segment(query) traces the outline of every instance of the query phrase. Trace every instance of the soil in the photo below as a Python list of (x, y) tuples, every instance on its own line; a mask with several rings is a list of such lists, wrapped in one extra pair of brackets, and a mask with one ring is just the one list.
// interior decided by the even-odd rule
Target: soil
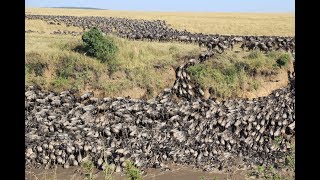
[[(246, 98), (251, 99), (259, 97), (264, 97), (269, 95), (274, 90), (282, 88), (287, 86), (289, 82), (287, 71), (286, 69), (280, 69), (277, 74), (270, 75), (266, 76), (262, 76), (262, 75), (256, 77), (256, 79), (260, 84), (259, 88), (256, 90), (251, 91), (247, 91), (243, 93), (243, 97)], [(292, 62), (290, 65), (289, 63), (289, 71), (294, 71)]]
[[(286, 87), (288, 83), (288, 77), (287, 70), (283, 69), (276, 74), (268, 75), (269, 76), (260, 75), (256, 76), (256, 80), (260, 83), (258, 90), (248, 90), (244, 91), (241, 97), (250, 99), (267, 96), (274, 90), (281, 88)], [(124, 97), (128, 97), (136, 99), (140, 99), (146, 97), (153, 98), (149, 96), (151, 95), (147, 95), (147, 90), (140, 87), (136, 86), (130, 89), (125, 89), (119, 92), (114, 93), (113, 97), (121, 96)], [(164, 88), (168, 88), (173, 86), (175, 79), (175, 72), (173, 67), (165, 69), (161, 69), (165, 80), (164, 82)], [(90, 91), (93, 91), (95, 97), (101, 98), (105, 97), (105, 92), (101, 90), (94, 89), (87, 87), (80, 92), (83, 93)], [(204, 96), (207, 100), (210, 96), (209, 90), (204, 90), (205, 95)], [(119, 73), (112, 78), (122, 78), (126, 75)], [(161, 90), (157, 89), (155, 90), (155, 94), (159, 94)]]
[(118, 96), (126, 97), (130, 96), (128, 97), (135, 99), (139, 99), (146, 93), (146, 89), (143, 89), (139, 87), (134, 87), (131, 89), (127, 89), (119, 93)]
[(254, 98), (268, 96), (274, 90), (285, 87), (288, 85), (288, 78), (287, 71), (283, 70), (282, 70), (276, 75), (272, 75), (265, 77), (261, 76), (257, 76), (256, 79), (260, 84), (259, 88), (257, 90), (247, 91), (244, 92), (243, 95), (244, 98), (252, 99)]
[[(242, 170), (238, 170), (233, 172), (225, 173), (216, 171), (210, 172), (206, 172), (189, 167), (185, 167), (174, 165), (170, 165), (170, 170), (166, 171), (162, 171), (159, 169), (146, 169), (143, 175), (142, 179), (145, 180), (199, 180), (202, 178), (206, 180), (212, 180), (216, 179), (223, 180), (246, 180), (246, 171)], [(49, 170), (41, 169), (29, 169), (25, 171), (25, 180), (44, 180), (53, 179), (60, 180), (64, 179), (73, 180), (80, 180), (84, 179), (85, 175), (81, 171), (81, 167), (70, 167), (69, 169), (65, 169), (61, 167), (57, 167), (56, 169), (47, 169)], [(95, 169), (93, 172), (94, 179), (99, 180), (104, 180), (103, 172), (99, 170)], [(114, 180), (126, 180), (125, 174), (121, 173), (113, 173)]]

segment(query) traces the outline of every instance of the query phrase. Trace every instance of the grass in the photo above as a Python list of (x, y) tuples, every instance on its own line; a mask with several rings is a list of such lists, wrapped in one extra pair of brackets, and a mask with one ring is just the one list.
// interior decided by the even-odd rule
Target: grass
[(290, 154), (286, 156), (286, 160), (285, 161), (286, 166), (291, 170), (295, 171), (295, 144), (292, 144), (291, 147), (292, 150)]
[(93, 180), (95, 179), (93, 175), (94, 165), (90, 158), (85, 159), (81, 164), (81, 167), (85, 177), (83, 178), (86, 180)]
[[(125, 39), (111, 36), (119, 48), (119, 51), (115, 58), (105, 63), (101, 63), (98, 59), (84, 55), (83, 48), (83, 44), (80, 35), (75, 37), (66, 35), (62, 36), (46, 34), (27, 34), (26, 39), (26, 64), (25, 69), (27, 85), (38, 85), (43, 88), (54, 91), (62, 91), (66, 89), (73, 89), (82, 93), (86, 91), (94, 91), (103, 96), (125, 96), (129, 95), (133, 98), (141, 98), (146, 91), (147, 98), (152, 97), (159, 93), (163, 89), (173, 84), (175, 74), (173, 68), (180, 64), (179, 60), (185, 56), (197, 56), (200, 52), (200, 48), (193, 44), (148, 42), (144, 41), (132, 41)], [(288, 54), (281, 52), (273, 52), (266, 54), (259, 51), (237, 53), (233, 52), (227, 52), (207, 61), (203, 64), (199, 64), (188, 69), (191, 74), (193, 81), (199, 84), (205, 89), (211, 88), (213, 96), (221, 98), (241, 97), (244, 91), (249, 91), (258, 90), (261, 82), (255, 79), (256, 74), (260, 72), (265, 72), (276, 71), (287, 68), (290, 57)], [(281, 67), (278, 62), (279, 59), (285, 62)]]
[(246, 91), (258, 90), (261, 82), (257, 80), (257, 76), (266, 72), (278, 72), (281, 68), (285, 69), (288, 68), (288, 63), (283, 66), (279, 67), (276, 60), (282, 57), (287, 57), (287, 54), (283, 52), (272, 52), (268, 54), (265, 54), (259, 51), (252, 51), (250, 52), (242, 52), (238, 53), (232, 52), (227, 52), (223, 54), (218, 55), (202, 64), (198, 64), (187, 69), (190, 73), (192, 81), (199, 85), (203, 88), (209, 91), (214, 97), (226, 99), (225, 98), (241, 97), (243, 92)]
[(294, 13), (223, 13), (201, 12), (154, 12), (132, 11), (98, 10), (69, 9), (59, 8), (26, 8), (26, 14), (56, 15), (89, 16), (121, 17), (139, 19), (146, 19), (150, 20), (155, 19), (165, 20), (172, 27), (181, 30), (185, 29), (192, 32), (212, 34), (247, 35), (269, 35), (290, 36), (294, 36), (295, 32), (295, 17)]
[(25, 29), (28, 30), (37, 31), (43, 34), (49, 34), (53, 32), (53, 31), (62, 30), (73, 31), (77, 32), (81, 32), (83, 31), (81, 28), (77, 27), (69, 26), (68, 28), (67, 26), (63, 24), (59, 25), (48, 25), (47, 22), (40, 20), (25, 20)]
[[(206, 178), (202, 176), (201, 175), (200, 180), (206, 180)], [(215, 176), (214, 175), (213, 180), (217, 180), (219, 179)]]
[[(180, 60), (187, 56), (198, 56), (201, 49), (195, 44), (187, 44), (175, 42), (169, 42), (161, 43), (157, 42), (133, 41), (112, 36), (111, 37), (119, 48), (117, 56), (106, 63), (101, 63), (95, 58), (84, 55), (83, 46), (81, 36), (61, 35), (54, 35), (49, 33), (58, 29), (81, 32), (80, 28), (61, 25), (50, 25), (40, 20), (26, 20), (26, 29), (37, 31), (42, 33), (26, 33), (26, 49), (25, 72), (27, 85), (38, 85), (46, 90), (59, 91), (67, 89), (73, 89), (81, 93), (88, 91), (94, 91), (96, 96), (103, 97), (129, 96), (133, 98), (152, 98), (165, 88), (172, 86), (175, 79), (174, 68), (181, 64)], [(294, 15), (286, 14), (267, 14), (233, 13), (180, 13), (136, 12), (101, 10), (97, 11), (93, 10), (36, 8), (27, 8), (25, 13), (40, 14), (90, 16), (111, 16), (150, 19), (161, 19), (165, 20), (174, 27), (196, 32), (229, 34), (254, 35), (259, 32), (259, 35), (290, 35), (292, 28), (285, 33), (280, 31), (285, 25), (280, 26), (278, 22), (284, 22), (291, 27), (288, 19), (294, 19)], [(208, 90), (210, 89), (215, 97), (222, 98), (241, 97), (244, 92), (249, 92), (260, 89), (261, 81), (257, 80), (256, 75), (263, 72), (277, 71), (287, 68), (290, 57), (287, 53), (273, 52), (266, 55), (258, 51), (252, 52), (228, 52), (204, 63), (188, 68), (192, 75), (192, 80)], [(272, 23), (272, 30), (265, 27), (268, 23)], [(250, 22), (251, 26), (247, 26), (245, 22)], [(246, 26), (242, 28), (236, 25)], [(219, 25), (220, 20), (224, 23)]]
[[(43, 28), (44, 34), (26, 34), (26, 59), (25, 61), (26, 85), (38, 85), (42, 88), (55, 91), (59, 91), (67, 89), (74, 89), (80, 92), (91, 90), (98, 92), (103, 96), (119, 96), (129, 92), (133, 89), (140, 92), (146, 89), (150, 89), (150, 96), (154, 96), (163, 89), (173, 85), (174, 77), (173, 67), (179, 65), (178, 60), (185, 55), (198, 55), (200, 52), (200, 48), (194, 44), (168, 43), (133, 41), (112, 36), (119, 49), (119, 51), (115, 58), (107, 63), (101, 63), (95, 58), (87, 56), (81, 51), (83, 43), (80, 36), (62, 35), (54, 35), (46, 33), (51, 30)], [(43, 26), (36, 23), (29, 23), (28, 28), (34, 28)], [(136, 98), (140, 98), (132, 90), (131, 97)]]
[(248, 174), (249, 177), (255, 177), (254, 179), (258, 178), (268, 180), (285, 180), (286, 178), (287, 177), (281, 176), (280, 172), (276, 171), (273, 166), (267, 166), (269, 167), (263, 166), (256, 166), (254, 170), (250, 171)]
[(125, 173), (126, 175), (128, 180), (142, 180), (142, 175), (141, 170), (136, 167), (135, 167), (133, 163), (129, 161), (126, 161), (125, 167), (124, 170), (125, 168)]
[(284, 54), (279, 57), (278, 58), (276, 61), (277, 65), (280, 67), (287, 66), (290, 61), (290, 57), (289, 54)]
[(107, 163), (104, 163), (104, 168), (103, 172), (104, 178), (106, 180), (114, 180), (113, 174), (115, 170), (115, 168)]
[(281, 136), (279, 136), (274, 139), (274, 145), (277, 147), (275, 148), (280, 148), (281, 143), (283, 139), (283, 137)]
[[(127, 160), (125, 165), (124, 172), (128, 180), (142, 180), (142, 174), (140, 169), (134, 166), (134, 165), (131, 161)], [(94, 180), (93, 172), (94, 166), (93, 162), (89, 159), (91, 158), (87, 158), (81, 165), (83, 173), (84, 173), (85, 177), (86, 180)], [(105, 170), (104, 168), (103, 172), (103, 176), (105, 180), (113, 180), (114, 178), (113, 174), (115, 170), (116, 169), (112, 166), (106, 163), (104, 163)]]

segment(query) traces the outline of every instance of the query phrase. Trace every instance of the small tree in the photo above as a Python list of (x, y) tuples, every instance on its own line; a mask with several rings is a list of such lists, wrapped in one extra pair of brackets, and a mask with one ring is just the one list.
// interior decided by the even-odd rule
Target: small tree
[(108, 36), (103, 36), (102, 32), (98, 29), (98, 28), (94, 27), (88, 31), (83, 34), (82, 39), (85, 44), (85, 49), (89, 55), (98, 58), (101, 62), (105, 62), (114, 58), (118, 50), (118, 48), (112, 38)]

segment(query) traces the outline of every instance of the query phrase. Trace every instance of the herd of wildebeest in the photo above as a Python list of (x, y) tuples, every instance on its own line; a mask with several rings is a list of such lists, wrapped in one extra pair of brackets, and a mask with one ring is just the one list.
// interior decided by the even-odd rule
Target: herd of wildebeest
[(186, 70), (187, 67), (203, 62), (217, 53), (221, 53), (228, 48), (232, 50), (234, 43), (242, 43), (240, 47), (252, 50), (257, 48), (263, 51), (282, 50), (294, 53), (295, 45), (293, 37), (238, 36), (209, 35), (176, 30), (168, 27), (164, 21), (157, 20), (152, 21), (121, 18), (26, 15), (26, 19), (40, 19), (52, 24), (65, 24), (85, 28), (98, 27), (105, 33), (114, 33), (119, 36), (132, 39), (166, 41), (175, 40), (185, 42), (194, 42), (209, 48), (196, 59), (191, 59), (177, 68), (176, 73), (176, 80), (173, 86), (165, 89), (157, 96), (148, 100), (124, 98), (95, 98), (93, 93), (89, 92), (79, 97), (71, 90), (67, 90), (60, 93), (46, 91), (34, 86), (28, 86), (25, 90), (25, 149), (26, 167), (43, 167), (50, 168), (57, 164), (66, 168), (79, 165), (89, 156), (97, 168), (104, 168), (103, 164), (108, 163), (115, 167), (117, 172), (121, 171), (127, 159), (142, 169), (151, 167), (155, 168), (168, 169), (167, 163), (174, 163), (194, 166), (208, 171), (215, 169), (244, 168), (254, 165), (272, 165), (276, 167), (282, 167), (286, 158), (291, 154), (295, 137), (295, 77), (294, 72), (288, 72), (289, 83), (286, 87), (275, 90), (268, 96), (250, 99), (236, 99), (220, 101), (211, 98), (207, 99), (203, 98), (204, 93), (202, 89), (190, 83), (190, 77)]
[(27, 14), (25, 19), (39, 19), (48, 22), (48, 24), (65, 24), (68, 26), (72, 26), (79, 27), (85, 30), (94, 27), (100, 28), (103, 32), (108, 33), (114, 32), (120, 37), (138, 40), (163, 41), (173, 41), (173, 40), (192, 43), (197, 43), (201, 46), (205, 46), (209, 49), (218, 49), (221, 51), (231, 48), (237, 43), (241, 43), (241, 47), (249, 49), (249, 50), (258, 49), (265, 51), (277, 50), (282, 49), (287, 51), (294, 52), (295, 48), (295, 37), (263, 36), (244, 36), (224, 35), (196, 33), (189, 32), (185, 30), (181, 31), (168, 27), (165, 21), (157, 20), (140, 20), (123, 18), (109, 17), (87, 17), (65, 16), (37, 15), (31, 15)]

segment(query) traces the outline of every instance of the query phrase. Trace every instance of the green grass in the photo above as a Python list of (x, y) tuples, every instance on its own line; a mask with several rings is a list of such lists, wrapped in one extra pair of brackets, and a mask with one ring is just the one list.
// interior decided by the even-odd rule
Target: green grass
[[(197, 56), (200, 52), (199, 46), (190, 44), (132, 41), (112, 36), (111, 37), (120, 49), (115, 58), (105, 63), (100, 62), (98, 59), (84, 55), (83, 48), (83, 43), (80, 36), (75, 37), (66, 35), (65, 36), (41, 34), (26, 34), (26, 59), (25, 63), (26, 85), (38, 85), (45, 89), (56, 91), (61, 91), (67, 89), (74, 89), (83, 92), (88, 90), (88, 89), (101, 92), (106, 96), (118, 96), (125, 92), (129, 91), (135, 87), (145, 89), (149, 88), (153, 92), (152, 96), (158, 93), (163, 89), (171, 85), (167, 78), (173, 78), (174, 74), (170, 75), (171, 68), (180, 65), (178, 61), (182, 56), (189, 55)], [(123, 74), (119, 77), (115, 76), (117, 74)]]
[(279, 136), (274, 139), (274, 143), (277, 148), (280, 148), (281, 142), (283, 139), (283, 137)]
[(295, 169), (295, 146), (293, 143), (291, 146), (291, 150), (290, 154), (286, 156), (286, 158), (285, 163), (288, 168), (294, 171)]
[[(75, 27), (57, 26), (49, 26), (41, 21), (35, 20), (26, 20), (27, 29), (42, 30), (44, 34), (26, 34), (26, 54), (25, 67), (26, 85), (38, 85), (44, 89), (54, 91), (62, 91), (66, 89), (73, 89), (81, 93), (88, 91), (94, 91), (97, 96), (107, 96), (112, 97), (129, 95), (133, 98), (139, 98), (144, 97), (148, 98), (153, 97), (165, 88), (172, 86), (175, 79), (174, 68), (182, 63), (180, 60), (187, 56), (197, 57), (201, 50), (196, 44), (187, 44), (175, 42), (161, 42), (133, 41), (117, 37), (113, 35), (109, 36), (115, 43), (119, 49), (115, 57), (103, 63), (96, 58), (90, 56), (84, 55), (85, 51), (81, 36), (61, 35), (48, 34), (56, 28), (61, 28), (65, 30), (74, 30)], [(266, 55), (258, 51), (237, 53), (228, 51), (226, 53), (219, 55), (214, 59), (207, 61), (203, 64), (199, 64), (188, 69), (192, 76), (192, 80), (197, 83), (205, 89), (212, 91), (212, 95), (219, 98), (223, 98), (242, 97), (243, 93), (254, 91), (259, 89), (262, 82), (256, 79), (256, 75), (263, 72), (279, 71), (281, 69), (287, 69), (291, 56), (282, 52), (272, 52)]]
[[(226, 98), (239, 97), (243, 91), (250, 91), (259, 89), (260, 82), (256, 80), (256, 76), (264, 72), (278, 71), (280, 68), (277, 64), (277, 59), (290, 56), (283, 52), (273, 52), (269, 54), (265, 54), (259, 51), (243, 52), (237, 53), (228, 51), (230, 52), (222, 54), (217, 55), (216, 58), (209, 59), (204, 63), (189, 67), (188, 70), (190, 72), (192, 80), (203, 88), (206, 89), (211, 89), (213, 96), (220, 98)], [(282, 66), (283, 68), (287, 68), (289, 64), (285, 64), (287, 65)]]
[(81, 164), (81, 167), (85, 177), (85, 180), (94, 180), (93, 172), (94, 166), (94, 165), (91, 159), (89, 158), (85, 159)]
[[(128, 180), (142, 180), (142, 174), (140, 169), (135, 166), (134, 165), (133, 163), (128, 160), (125, 163), (124, 173), (126, 176)], [(84, 174), (85, 180), (93, 180), (95, 179), (93, 175), (94, 164), (90, 158), (86, 158), (81, 164), (82, 171)], [(109, 163), (104, 163), (104, 165), (103, 176), (105, 180), (113, 180), (114, 178), (113, 174), (115, 171), (115, 167), (108, 164)]]
[(107, 163), (104, 163), (103, 167), (104, 165), (104, 169), (103, 171), (104, 179), (106, 180), (112, 180), (114, 179), (113, 174), (115, 170), (115, 168)]
[(126, 161), (125, 169), (125, 173), (127, 177), (128, 180), (142, 180), (142, 175), (141, 170), (136, 167), (135, 167), (133, 163), (129, 161)]
[(269, 167), (263, 166), (256, 166), (253, 170), (248, 172), (248, 176), (250, 177), (254, 177), (254, 179), (259, 178), (257, 179), (274, 180), (283, 180), (287, 178), (283, 176), (272, 166), (267, 166)]
[(279, 57), (278, 58), (276, 61), (277, 65), (280, 67), (287, 66), (290, 60), (290, 58), (289, 54), (284, 54)]

